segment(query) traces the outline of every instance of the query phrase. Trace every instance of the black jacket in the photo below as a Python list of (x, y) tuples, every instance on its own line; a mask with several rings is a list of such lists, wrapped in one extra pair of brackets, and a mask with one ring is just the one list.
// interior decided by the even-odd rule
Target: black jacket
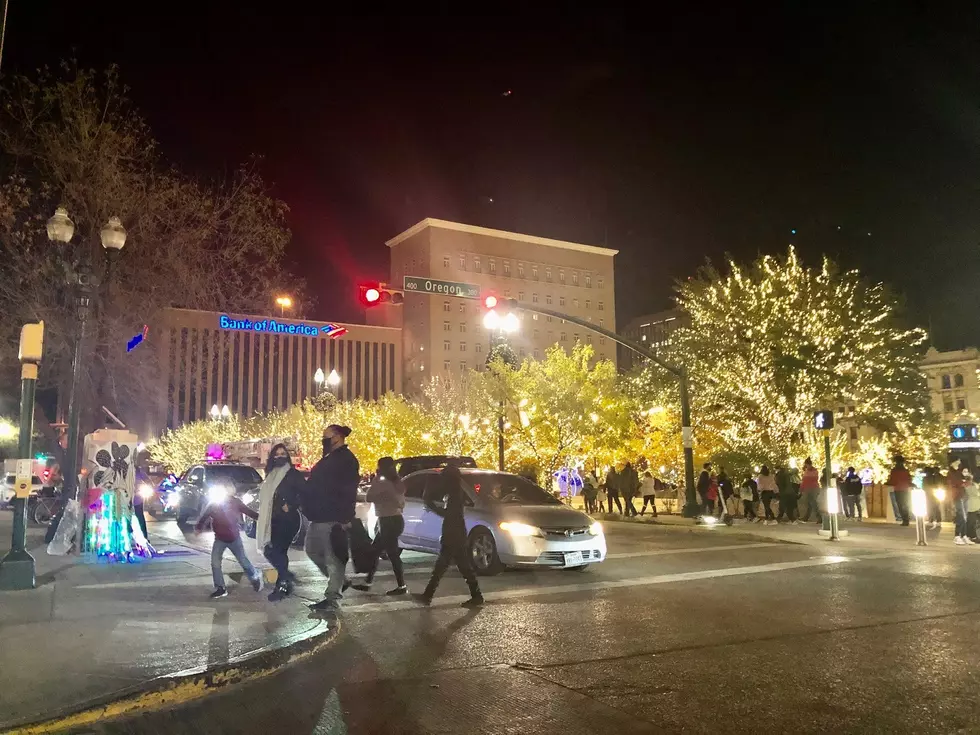
[(707, 470), (703, 470), (699, 477), (697, 484), (697, 491), (700, 495), (704, 495), (711, 485), (710, 474)]
[[(288, 547), (299, 528), (301, 522), (299, 511), (302, 500), (302, 494), (305, 488), (305, 480), (301, 472), (291, 467), (276, 489), (273, 498), (271, 514), (271, 535), (270, 542), (277, 547)], [(283, 511), (284, 505), (288, 507), (288, 511)]]
[(348, 447), (344, 445), (325, 456), (314, 466), (302, 492), (302, 503), (303, 513), (311, 523), (349, 523), (354, 519), (359, 477), (359, 462)]
[[(430, 483), (423, 499), (427, 508), (443, 518), (442, 529), (442, 544), (459, 544), (466, 541), (466, 530), (464, 516), (466, 501), (465, 494), (458, 477), (454, 478), (452, 474), (441, 473), (439, 483)], [(436, 503), (445, 497), (445, 507), (439, 507)]]

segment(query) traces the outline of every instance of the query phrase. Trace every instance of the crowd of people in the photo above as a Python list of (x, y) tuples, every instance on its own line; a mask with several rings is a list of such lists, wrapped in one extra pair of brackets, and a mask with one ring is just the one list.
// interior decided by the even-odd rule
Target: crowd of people
[[(609, 469), (603, 481), (593, 472), (586, 473), (583, 479), (582, 493), (587, 513), (618, 513), (626, 517), (645, 516), (648, 506), (653, 517), (657, 517), (656, 497), (671, 488), (667, 483), (653, 476), (652, 472), (646, 470), (641, 474), (629, 461), (618, 468), (613, 464)], [(643, 502), (638, 512), (635, 502)]]
[[(228, 595), (221, 566), (225, 549), (230, 550), (257, 591), (262, 590), (263, 579), (247, 557), (239, 526), (242, 514), (256, 519), (256, 545), (277, 572), (276, 586), (267, 598), (274, 602), (292, 595), (296, 578), (289, 568), (288, 550), (300, 526), (300, 510), (309, 521), (305, 544), (305, 553), (327, 580), (323, 599), (309, 606), (316, 612), (336, 611), (346, 589), (370, 590), (381, 557), (391, 562), (397, 586), (386, 593), (392, 597), (409, 594), (405, 581), (399, 539), (404, 529), (405, 487), (390, 456), (380, 459), (367, 495), (379, 519), (379, 531), (372, 542), (356, 517), (357, 490), (360, 479), (359, 462), (345, 442), (352, 429), (334, 424), (325, 428), (322, 439), (323, 455), (306, 480), (294, 467), (286, 446), (280, 443), (271, 450), (259, 494), (259, 511), (252, 510), (231, 493), (220, 502), (209, 503), (195, 527), (199, 534), (209, 522), (214, 533), (211, 562), (215, 590), (210, 595), (214, 600)], [(419, 602), (429, 605), (442, 578), (451, 563), (455, 564), (469, 587), (470, 597), (462, 606), (478, 607), (484, 600), (467, 552), (461, 477), (457, 466), (450, 462), (440, 475), (441, 484), (425, 494), (426, 506), (442, 517), (442, 546), (426, 589), (414, 596)], [(353, 585), (345, 574), (351, 556), (364, 572), (363, 582)]]

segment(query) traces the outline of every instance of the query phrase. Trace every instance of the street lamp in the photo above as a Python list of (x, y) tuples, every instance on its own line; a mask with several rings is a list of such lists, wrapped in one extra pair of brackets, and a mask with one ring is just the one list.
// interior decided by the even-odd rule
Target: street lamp
[[(79, 429), (80, 399), (78, 387), (81, 377), (81, 362), (92, 293), (99, 287), (99, 280), (92, 272), (86, 253), (82, 250), (73, 260), (67, 252), (63, 261), (67, 278), (67, 284), (74, 292), (78, 326), (73, 347), (72, 377), (69, 396), (68, 438), (64, 468), (63, 502), (75, 498), (77, 490), (78, 438)], [(118, 217), (111, 217), (100, 231), (100, 239), (107, 258), (104, 283), (108, 285), (114, 256), (119, 254), (126, 242), (127, 233)], [(69, 245), (75, 233), (75, 226), (64, 207), (58, 207), (46, 224), (48, 238), (51, 242)]]
[(332, 391), (339, 397), (338, 389), (341, 383), (341, 377), (335, 369), (332, 369), (326, 379), (326, 381), (331, 391)]
[(226, 403), (221, 410), (221, 416), (223, 420), (227, 420), (231, 418), (231, 412), (229, 407)]
[(325, 376), (324, 372), (321, 368), (317, 368), (313, 378), (316, 386), (316, 395), (319, 395), (322, 389), (323, 384), (325, 380)]
[(281, 296), (276, 298), (275, 302), (280, 308), (281, 316), (284, 316), (284, 311), (289, 308), (291, 308), (293, 304), (292, 299), (288, 296)]
[(210, 415), (213, 420), (218, 420), (221, 413), (219, 408), (217, 404), (213, 404), (210, 410)]
[[(497, 312), (498, 298), (493, 295), (489, 295), (484, 298), (484, 306), (487, 310), (482, 321), (486, 329), (491, 332), (490, 343), (490, 355), (493, 355), (495, 341), (501, 345), (506, 343), (506, 335), (516, 332), (520, 329), (520, 320), (513, 311), (509, 311), (506, 315), (502, 316)], [(504, 403), (501, 396), (498, 408), (498, 471), (504, 471), (505, 456), (504, 437)], [(496, 341), (494, 336), (493, 332), (497, 332)]]

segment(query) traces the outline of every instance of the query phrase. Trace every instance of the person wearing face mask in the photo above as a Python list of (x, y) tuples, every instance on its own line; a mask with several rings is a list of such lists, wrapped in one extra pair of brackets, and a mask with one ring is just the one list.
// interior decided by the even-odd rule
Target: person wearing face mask
[(301, 524), (299, 512), (300, 496), (305, 482), (301, 473), (294, 468), (286, 446), (281, 443), (274, 446), (270, 452), (265, 469), (265, 478), (259, 489), (259, 508), (256, 529), (256, 545), (276, 570), (278, 576), (276, 586), (268, 596), (269, 601), (278, 601), (292, 593), (295, 577), (289, 570), (288, 550)]
[(351, 428), (332, 424), (323, 431), (323, 457), (313, 468), (302, 492), (302, 511), (310, 522), (307, 532), (305, 549), (308, 556), (329, 581), (323, 600), (311, 606), (314, 611), (334, 611), (338, 609), (344, 588), (348, 543), (346, 529), (354, 519), (359, 477), (359, 462), (346, 444), (346, 439), (351, 432)]

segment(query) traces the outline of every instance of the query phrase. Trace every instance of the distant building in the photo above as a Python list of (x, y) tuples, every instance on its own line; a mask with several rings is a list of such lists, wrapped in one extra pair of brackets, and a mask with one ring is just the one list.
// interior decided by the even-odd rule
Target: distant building
[(964, 415), (980, 413), (980, 382), (978, 382), (978, 370), (980, 370), (980, 351), (976, 348), (940, 352), (931, 346), (919, 365), (926, 377), (933, 411), (948, 422)]
[[(655, 351), (659, 348), (670, 344), (672, 334), (679, 328), (690, 325), (690, 318), (687, 313), (679, 309), (672, 309), (638, 317), (628, 322), (619, 333), (624, 336), (646, 347)], [(642, 360), (637, 354), (625, 347), (619, 346), (618, 350), (620, 371), (628, 371)]]
[[(391, 251), (390, 287), (402, 288), (406, 275), (474, 285), (480, 295), (491, 294), (575, 316), (615, 332), (616, 327), (613, 249), (503, 231), (428, 218), (386, 242)], [(416, 391), (431, 375), (456, 374), (485, 366), (490, 336), (482, 324), (484, 310), (481, 299), (406, 290), (404, 305), (368, 308), (368, 319), (402, 327), (405, 393)], [(555, 343), (569, 350), (577, 341), (593, 345), (597, 359), (617, 360), (613, 342), (555, 317), (522, 312), (521, 330), (509, 338), (516, 356), (540, 358)]]

